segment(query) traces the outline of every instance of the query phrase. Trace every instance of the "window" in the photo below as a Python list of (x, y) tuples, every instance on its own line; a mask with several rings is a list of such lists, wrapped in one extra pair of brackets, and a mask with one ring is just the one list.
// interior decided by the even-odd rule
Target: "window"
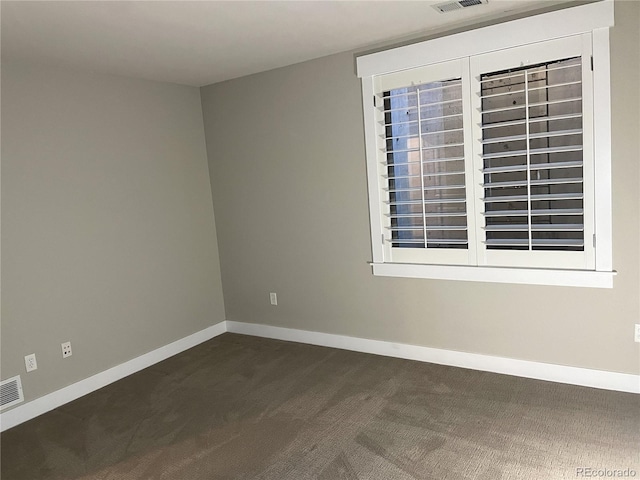
[[(358, 73), (362, 77), (366, 138), (374, 273), (382, 275), (605, 287), (612, 287), (611, 246), (611, 224), (608, 26), (613, 24), (612, 2), (601, 2), (542, 15), (358, 58)], [(518, 45), (509, 31), (529, 31), (530, 42)], [(539, 25), (558, 25), (553, 35)]]
[(455, 61), (444, 64), (377, 77), (376, 109), (380, 155), (384, 170), (381, 175), (385, 250), (389, 258), (396, 262), (408, 262), (465, 264), (469, 262), (467, 213), (468, 195), (465, 159), (465, 130), (471, 126), (465, 112), (470, 107), (463, 90), (468, 78), (462, 79), (463, 62)]

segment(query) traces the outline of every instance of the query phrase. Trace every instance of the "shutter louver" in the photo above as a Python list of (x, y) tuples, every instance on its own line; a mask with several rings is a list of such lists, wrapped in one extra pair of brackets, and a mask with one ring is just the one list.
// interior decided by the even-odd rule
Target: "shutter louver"
[(397, 248), (443, 248), (466, 249), (468, 245), (466, 206), (462, 87), (462, 79), (454, 79), (398, 88), (382, 92), (379, 105), (384, 117), (381, 134), (385, 146), (384, 151), (386, 174), (384, 179), (386, 199), (388, 210), (391, 247)]
[(584, 251), (583, 160), (582, 100), (581, 57), (577, 57), (505, 71), (480, 75), (481, 90), (482, 148), (485, 234), (487, 249), (504, 250), (529, 250)]

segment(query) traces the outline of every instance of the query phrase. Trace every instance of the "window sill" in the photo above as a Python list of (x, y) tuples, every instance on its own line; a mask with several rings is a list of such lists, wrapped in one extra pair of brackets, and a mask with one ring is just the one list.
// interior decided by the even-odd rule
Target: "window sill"
[(449, 280), (520, 284), (601, 288), (613, 288), (613, 277), (617, 275), (615, 271), (608, 272), (576, 270), (563, 270), (520, 268), (456, 266), (450, 265), (431, 265), (387, 263), (372, 263), (373, 275), (381, 276)]

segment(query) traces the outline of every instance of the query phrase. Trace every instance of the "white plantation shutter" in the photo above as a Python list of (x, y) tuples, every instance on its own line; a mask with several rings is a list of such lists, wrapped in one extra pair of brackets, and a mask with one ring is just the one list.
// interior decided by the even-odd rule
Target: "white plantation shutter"
[(601, 287), (612, 287), (610, 73), (608, 28), (614, 24), (612, 2), (598, 2), (357, 57), (358, 73), (362, 83), (373, 274), (386, 276)]
[(468, 163), (470, 159), (465, 156), (465, 129), (469, 123), (465, 119), (468, 103), (463, 83), (464, 63), (457, 61), (445, 65), (384, 76), (377, 81), (376, 108), (378, 115), (378, 140), (380, 164), (380, 184), (383, 207), (384, 247), (388, 257), (397, 262), (424, 261), (458, 263), (467, 263), (469, 259), (469, 243), (468, 204), (472, 197), (467, 192)]
[(593, 232), (593, 167), (592, 148), (584, 139), (591, 136), (591, 91), (588, 43), (583, 35), (566, 39), (554, 40), (376, 77), (374, 83), (380, 207), (384, 257), (392, 262), (588, 269), (594, 265)]
[(490, 265), (499, 265), (565, 268), (589, 268), (593, 263), (593, 217), (591, 180), (592, 154), (590, 146), (585, 143), (585, 132), (590, 133), (591, 116), (585, 115), (584, 105), (590, 106), (590, 56), (584, 54), (584, 42), (580, 36), (481, 56), (472, 61), (475, 80), (478, 84), (475, 117), (480, 130), (477, 134), (480, 190), (478, 210), (482, 213), (481, 262)]

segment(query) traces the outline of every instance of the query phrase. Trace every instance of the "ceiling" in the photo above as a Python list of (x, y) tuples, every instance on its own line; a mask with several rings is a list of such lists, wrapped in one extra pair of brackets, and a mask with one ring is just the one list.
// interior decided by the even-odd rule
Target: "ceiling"
[(567, 0), (490, 0), (488, 4), (466, 8), (445, 14), (438, 13), (432, 6), (444, 0), (428, 1), (101, 1), (1, 1), (1, 43), (3, 60), (14, 59), (195, 86), (201, 86), (304, 61), (339, 52), (363, 48), (384, 42), (414, 37), (465, 24), (474, 23), (561, 3)]

